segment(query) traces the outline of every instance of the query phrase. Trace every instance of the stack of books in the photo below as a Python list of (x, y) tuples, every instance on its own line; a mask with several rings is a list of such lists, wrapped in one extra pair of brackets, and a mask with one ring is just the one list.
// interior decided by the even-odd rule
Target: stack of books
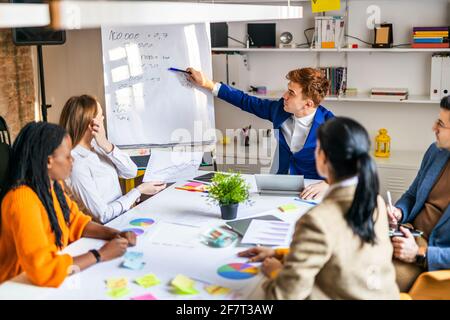
[(371, 91), (371, 95), (370, 97), (374, 99), (396, 100), (403, 100), (407, 99), (408, 95), (408, 89), (406, 88), (372, 88)]
[(315, 26), (314, 39), (313, 44), (315, 49), (325, 48), (329, 49), (334, 48), (340, 48), (343, 40), (345, 31), (344, 27), (345, 25), (345, 21), (343, 16), (319, 16), (315, 18)]
[(335, 96), (341, 96), (345, 94), (347, 85), (347, 67), (328, 67), (326, 68), (320, 68), (320, 70), (325, 77), (329, 80), (331, 85), (329, 90), (328, 95)]
[(450, 26), (445, 26), (443, 27), (413, 27), (413, 41), (412, 48), (449, 48), (449, 34)]

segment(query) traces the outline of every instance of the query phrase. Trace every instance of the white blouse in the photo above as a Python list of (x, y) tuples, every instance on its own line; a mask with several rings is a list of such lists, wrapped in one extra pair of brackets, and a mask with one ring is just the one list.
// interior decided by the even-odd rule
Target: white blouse
[(70, 178), (66, 181), (67, 185), (71, 188), (74, 194), (88, 209), (93, 217), (102, 223), (106, 223), (129, 209), (142, 194), (135, 188), (123, 196), (119, 181), (119, 177), (127, 179), (136, 177), (137, 173), (137, 166), (128, 155), (115, 146), (111, 152), (107, 153), (96, 144), (94, 139), (91, 144), (95, 151), (89, 150), (79, 145), (74, 148), (71, 153), (74, 159), (73, 168)]

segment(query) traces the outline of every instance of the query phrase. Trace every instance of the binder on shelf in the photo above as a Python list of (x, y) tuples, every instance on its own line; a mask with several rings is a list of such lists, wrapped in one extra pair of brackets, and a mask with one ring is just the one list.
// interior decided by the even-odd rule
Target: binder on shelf
[(446, 55), (442, 57), (442, 63), (441, 82), (441, 98), (450, 94), (450, 55)]
[(344, 17), (340, 16), (319, 16), (315, 18), (315, 29), (312, 45), (312, 47), (317, 49), (324, 48), (330, 49), (331, 48), (340, 48), (342, 44), (344, 33), (345, 22)]
[(228, 57), (228, 84), (239, 89), (244, 91), (248, 91), (250, 86), (249, 72), (248, 71), (247, 55), (243, 54), (244, 55), (238, 54), (229, 54)]
[(442, 56), (433, 53), (432, 58), (431, 69), (430, 90), (430, 100), (440, 100), (441, 92), (441, 81), (442, 71), (441, 73), (442, 67)]
[(430, 88), (430, 100), (439, 100), (446, 96), (450, 94), (450, 54), (442, 53), (436, 53), (432, 55), (431, 71)]

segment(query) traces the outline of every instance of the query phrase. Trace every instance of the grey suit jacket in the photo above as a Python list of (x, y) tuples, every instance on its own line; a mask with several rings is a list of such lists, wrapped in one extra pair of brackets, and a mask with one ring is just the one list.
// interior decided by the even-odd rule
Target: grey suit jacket
[[(402, 210), (403, 214), (402, 222), (412, 223), (422, 210), (427, 199), (432, 189), (450, 158), (450, 152), (446, 150), (440, 149), (433, 143), (429, 148), (424, 156), (420, 169), (413, 183), (407, 191), (395, 205)], [(431, 271), (450, 268), (450, 207), (449, 205), (429, 236), (427, 254), (428, 269)]]
[(395, 271), (392, 261), (393, 250), (389, 236), (388, 222), (385, 204), (381, 197), (378, 197), (378, 209), (374, 214), (375, 220), (376, 244), (372, 245), (362, 242), (345, 221), (345, 215), (351, 205), (355, 190), (355, 186), (336, 188), (329, 193), (319, 205), (312, 209), (298, 220), (288, 256), (285, 259), (283, 268), (277, 276), (263, 284), (266, 299), (399, 299), (399, 292), (395, 278)]

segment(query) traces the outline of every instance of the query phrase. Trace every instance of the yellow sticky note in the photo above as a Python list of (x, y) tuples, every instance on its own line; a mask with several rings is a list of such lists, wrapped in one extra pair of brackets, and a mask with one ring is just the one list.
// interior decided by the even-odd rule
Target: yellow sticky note
[(171, 283), (174, 288), (176, 293), (181, 294), (194, 294), (199, 292), (194, 288), (195, 284), (195, 281), (183, 275), (179, 274), (173, 279)]
[(156, 275), (152, 274), (148, 274), (146, 275), (145, 275), (136, 279), (135, 280), (136, 283), (145, 288), (146, 288), (159, 284), (160, 282)]
[(175, 293), (181, 295), (185, 295), (196, 294), (200, 293), (195, 288), (191, 288), (183, 290), (177, 289), (175, 287), (174, 292)]
[(311, 0), (312, 6), (312, 11), (313, 13), (329, 11), (340, 10), (340, 0)]
[(111, 297), (117, 299), (115, 298), (120, 298), (125, 296), (129, 294), (130, 294), (131, 290), (129, 288), (125, 287), (120, 287), (122, 288), (115, 288), (108, 291), (107, 294)]
[(224, 295), (228, 294), (231, 290), (231, 289), (223, 287), (216, 285), (208, 285), (210, 286), (206, 286), (205, 289), (210, 295)]
[(127, 287), (128, 283), (128, 282), (127, 278), (121, 277), (123, 278), (111, 278), (107, 280), (106, 281), (106, 285), (108, 289), (115, 289)]
[(296, 210), (299, 208), (294, 204), (285, 204), (287, 205), (283, 205), (278, 208), (280, 211), (284, 212)]

